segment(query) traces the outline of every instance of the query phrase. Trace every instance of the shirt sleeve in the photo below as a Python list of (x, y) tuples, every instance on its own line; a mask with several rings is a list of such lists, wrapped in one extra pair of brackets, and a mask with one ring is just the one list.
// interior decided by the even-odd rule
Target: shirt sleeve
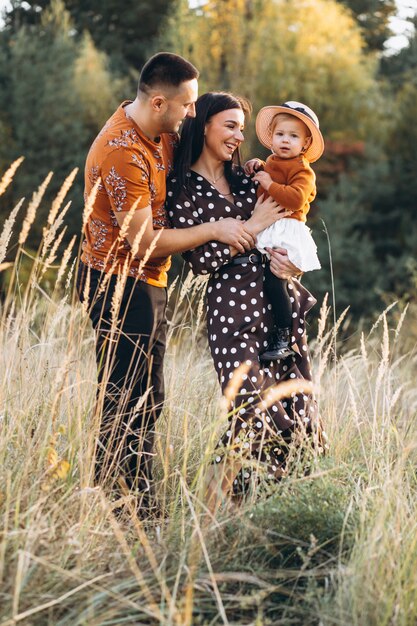
[(102, 180), (114, 212), (129, 211), (133, 204), (138, 200), (137, 209), (141, 209), (151, 205), (151, 195), (150, 174), (149, 165), (140, 153), (135, 151), (125, 149), (121, 150), (115, 150), (109, 154), (102, 164), (101, 173)]
[[(292, 175), (287, 184), (282, 184), (274, 182), (269, 186), (268, 193), (273, 199), (285, 208), (291, 211), (297, 211), (302, 210), (306, 203), (311, 202), (315, 196), (315, 174), (311, 168), (301, 168)], [(269, 172), (272, 176), (274, 175)]]
[[(231, 261), (230, 249), (228, 245), (220, 242), (210, 241), (205, 244), (184, 253), (182, 255), (184, 259), (190, 266), (195, 275), (211, 273)], [(172, 201), (172, 192), (170, 184), (168, 182), (168, 189), (167, 210), (173, 228), (184, 228), (199, 225), (205, 222), (203, 209), (198, 209), (192, 199), (192, 194), (183, 189), (177, 198)]]

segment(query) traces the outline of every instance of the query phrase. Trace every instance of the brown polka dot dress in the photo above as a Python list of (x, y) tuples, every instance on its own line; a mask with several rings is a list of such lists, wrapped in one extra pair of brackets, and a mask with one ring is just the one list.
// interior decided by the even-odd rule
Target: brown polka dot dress
[[(264, 274), (263, 264), (231, 265), (230, 247), (214, 240), (206, 244), (183, 254), (195, 274), (210, 274), (207, 289), (207, 322), (209, 346), (222, 390), (226, 389), (236, 370), (242, 363), (247, 363), (247, 370), (241, 375), (236, 397), (231, 401), (229, 426), (219, 442), (215, 457), (216, 462), (220, 462), (226, 450), (228, 454), (244, 454), (252, 466), (242, 470), (244, 479), (249, 479), (255, 464), (257, 474), (261, 472), (269, 479), (280, 478), (285, 470), (287, 445), (298, 428), (310, 433), (316, 420), (316, 405), (311, 396), (304, 393), (292, 393), (291, 397), (277, 401), (265, 408), (259, 396), (268, 388), (286, 380), (296, 379), (311, 380), (311, 371), (307, 345), (304, 316), (316, 301), (296, 279), (288, 282), (292, 304), (293, 332), (292, 343), (298, 353), (292, 357), (266, 365), (259, 362), (258, 354), (266, 347), (268, 334), (273, 326), (271, 307), (263, 290)], [(188, 172), (188, 185), (175, 194), (175, 178), (168, 182), (167, 210), (174, 228), (183, 228), (230, 217), (245, 220), (250, 217), (256, 202), (256, 188), (242, 170), (238, 170), (238, 182), (233, 188), (233, 198), (223, 196), (202, 176), (192, 171)]]

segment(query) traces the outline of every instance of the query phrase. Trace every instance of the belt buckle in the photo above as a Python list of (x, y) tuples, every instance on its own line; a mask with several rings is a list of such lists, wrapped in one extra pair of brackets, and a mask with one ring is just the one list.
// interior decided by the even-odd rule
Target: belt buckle
[(256, 263), (257, 255), (255, 253), (251, 253), (248, 255), (248, 259), (249, 263), (254, 264)]

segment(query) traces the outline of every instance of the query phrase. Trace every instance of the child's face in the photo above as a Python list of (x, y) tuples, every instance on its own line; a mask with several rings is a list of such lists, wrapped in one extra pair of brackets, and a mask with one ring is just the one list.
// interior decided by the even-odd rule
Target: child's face
[(275, 123), (272, 134), (272, 143), (271, 147), (273, 152), (279, 157), (289, 159), (297, 156), (311, 144), (311, 138), (307, 127), (302, 121), (295, 117), (290, 118), (286, 116), (281, 119), (279, 116)]

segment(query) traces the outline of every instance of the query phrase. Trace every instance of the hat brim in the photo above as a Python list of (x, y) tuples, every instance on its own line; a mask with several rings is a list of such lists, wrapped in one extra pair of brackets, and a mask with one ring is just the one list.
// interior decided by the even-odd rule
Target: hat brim
[(312, 142), (304, 154), (307, 160), (311, 163), (318, 160), (323, 153), (324, 149), (324, 139), (319, 129), (311, 118), (301, 112), (288, 107), (278, 106), (268, 106), (262, 108), (259, 112), (256, 119), (256, 131), (259, 141), (270, 150), (272, 146), (272, 140), (271, 123), (274, 117), (279, 113), (286, 113), (298, 118), (305, 123), (311, 132)]

